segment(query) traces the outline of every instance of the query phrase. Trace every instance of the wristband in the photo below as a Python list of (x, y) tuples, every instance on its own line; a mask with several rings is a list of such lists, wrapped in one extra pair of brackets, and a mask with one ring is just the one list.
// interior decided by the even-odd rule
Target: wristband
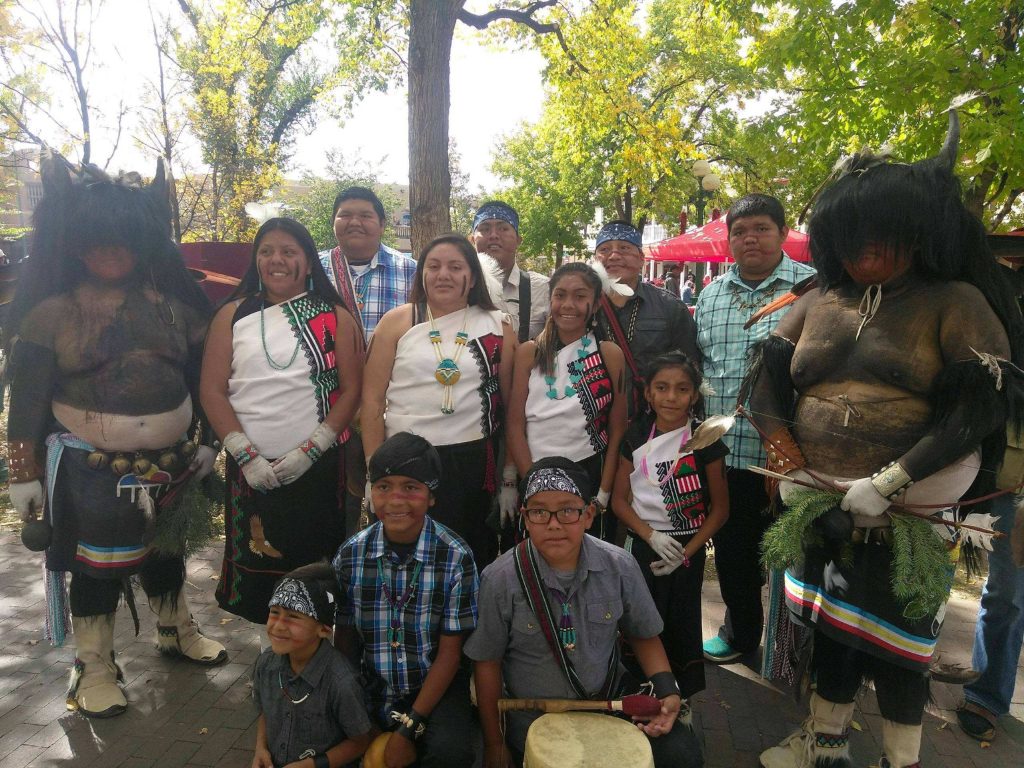
[(320, 459), (322, 452), (312, 439), (308, 439), (298, 447), (314, 462)]
[(328, 756), (324, 753), (318, 753), (313, 756), (314, 768), (330, 768), (330, 762)]
[(506, 465), (503, 470), (502, 477), (502, 483), (504, 487), (509, 487), (513, 488), (517, 487), (517, 472), (514, 465)]
[(904, 490), (910, 487), (914, 482), (906, 471), (899, 463), (894, 461), (871, 476), (871, 483), (880, 495), (887, 499), (892, 500)]
[(249, 443), (244, 449), (232, 455), (239, 467), (242, 467), (259, 456), (258, 451)]
[(764, 442), (764, 447), (766, 451), (768, 469), (785, 475), (792, 470), (801, 468), (806, 465), (806, 460), (788, 428), (783, 427), (771, 434)]
[(394, 731), (410, 741), (414, 741), (424, 734), (426, 727), (425, 718), (411, 709), (408, 714), (397, 711), (391, 711), (391, 719), (400, 724)]
[(686, 555), (684, 550), (682, 557), (682, 566), (685, 568), (689, 568), (691, 564), (690, 558)]
[(27, 441), (8, 441), (8, 451), (9, 483), (22, 483), (29, 482), (39, 479), (40, 475), (35, 458), (35, 444)]
[(665, 671), (656, 673), (650, 677), (650, 682), (653, 688), (653, 693), (656, 698), (661, 699), (674, 695), (679, 696), (680, 692), (676, 679), (671, 671)]

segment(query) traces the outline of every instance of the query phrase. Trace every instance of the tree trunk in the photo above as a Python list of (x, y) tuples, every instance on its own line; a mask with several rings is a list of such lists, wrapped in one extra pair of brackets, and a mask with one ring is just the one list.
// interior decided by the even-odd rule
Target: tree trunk
[(410, 8), (409, 59), (408, 63), (411, 242), (414, 257), (435, 237), (451, 229), (450, 206), (451, 180), (448, 162), (450, 91), (450, 55), (457, 14), (465, 0), (411, 0)]
[(557, 269), (563, 264), (564, 258), (564, 244), (560, 242), (556, 243), (555, 260), (555, 269)]

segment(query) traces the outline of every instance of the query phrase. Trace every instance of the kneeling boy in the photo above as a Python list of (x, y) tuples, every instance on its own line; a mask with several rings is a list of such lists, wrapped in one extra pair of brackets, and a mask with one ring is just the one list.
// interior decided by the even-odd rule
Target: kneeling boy
[[(507, 741), (501, 738), (497, 701), (505, 692), (513, 698), (613, 698), (640, 688), (619, 663), (617, 637), (621, 630), (662, 704), (661, 713), (640, 726), (650, 740), (657, 768), (702, 766), (701, 749), (692, 729), (678, 721), (681, 699), (659, 635), (664, 626), (634, 557), (620, 548), (585, 534), (595, 517), (595, 507), (584, 500), (591, 497), (588, 476), (567, 458), (545, 458), (534, 464), (523, 481), (523, 513), (529, 538), (485, 568), (482, 579), (479, 626), (466, 644), (466, 654), (475, 661), (475, 682), (489, 768), (508, 765), (507, 746), (515, 763), (521, 763), (528, 725), (542, 713), (509, 712), (507, 718)], [(557, 617), (558, 627), (544, 627), (545, 616)]]
[(328, 641), (334, 620), (336, 586), (332, 569), (328, 563), (322, 561), (290, 571), (278, 584), (269, 603), (270, 611), (266, 627), (271, 646), (256, 661), (253, 679), (253, 695), (260, 713), (252, 768), (332, 768), (354, 763), (366, 750), (370, 742), (371, 724), (367, 716), (361, 688), (352, 665)]
[(429, 441), (409, 433), (398, 433), (384, 442), (371, 457), (368, 470), (373, 506), (378, 521), (348, 540), (337, 552), (333, 565), (341, 590), (336, 641), (350, 657), (356, 657), (358, 643), (362, 641), (362, 667), (370, 709), (380, 729), (395, 729), (387, 744), (385, 760), (388, 766), (406, 766), (418, 759), (423, 766), (471, 767), (479, 734), (469, 699), (469, 673), (460, 669), (463, 637), (476, 626), (479, 580), (469, 546), (456, 534), (427, 515), (441, 476), (441, 460)]

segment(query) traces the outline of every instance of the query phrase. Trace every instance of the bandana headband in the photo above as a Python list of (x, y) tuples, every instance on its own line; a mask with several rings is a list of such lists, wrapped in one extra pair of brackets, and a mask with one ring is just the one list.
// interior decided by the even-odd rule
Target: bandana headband
[(387, 439), (374, 453), (370, 460), (368, 468), (368, 478), (372, 484), (383, 477), (398, 475), (409, 477), (422, 483), (431, 491), (436, 491), (439, 486), (441, 477), (441, 461), (436, 451), (428, 441), (421, 437), (405, 432), (400, 432)]
[(642, 249), (642, 238), (640, 232), (634, 227), (627, 224), (617, 223), (613, 223), (604, 226), (599, 232), (596, 238), (595, 248), (600, 246), (605, 242), (617, 240), (628, 242), (634, 245), (638, 248)]
[(331, 607), (334, 601), (333, 595), (325, 590), (314, 588), (312, 593), (305, 582), (293, 578), (285, 577), (278, 584), (268, 604), (271, 608), (276, 606), (308, 616), (321, 623), (330, 625), (334, 623), (334, 612)]
[(565, 471), (559, 468), (543, 468), (532, 472), (527, 476), (524, 501), (542, 491), (558, 491), (567, 492), (584, 499), (584, 495), (577, 485)]
[(518, 235), (519, 229), (519, 216), (511, 207), (503, 204), (489, 204), (481, 207), (477, 212), (474, 218), (472, 228), (475, 231), (483, 221), (495, 219), (509, 223), (515, 230)]

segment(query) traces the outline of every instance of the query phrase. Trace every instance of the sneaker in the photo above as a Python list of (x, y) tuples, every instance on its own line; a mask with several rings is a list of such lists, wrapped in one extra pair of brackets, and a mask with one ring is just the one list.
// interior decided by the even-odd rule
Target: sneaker
[(703, 654), (706, 661), (715, 664), (725, 664), (733, 662), (742, 656), (742, 653), (732, 648), (727, 642), (717, 636), (703, 642)]

